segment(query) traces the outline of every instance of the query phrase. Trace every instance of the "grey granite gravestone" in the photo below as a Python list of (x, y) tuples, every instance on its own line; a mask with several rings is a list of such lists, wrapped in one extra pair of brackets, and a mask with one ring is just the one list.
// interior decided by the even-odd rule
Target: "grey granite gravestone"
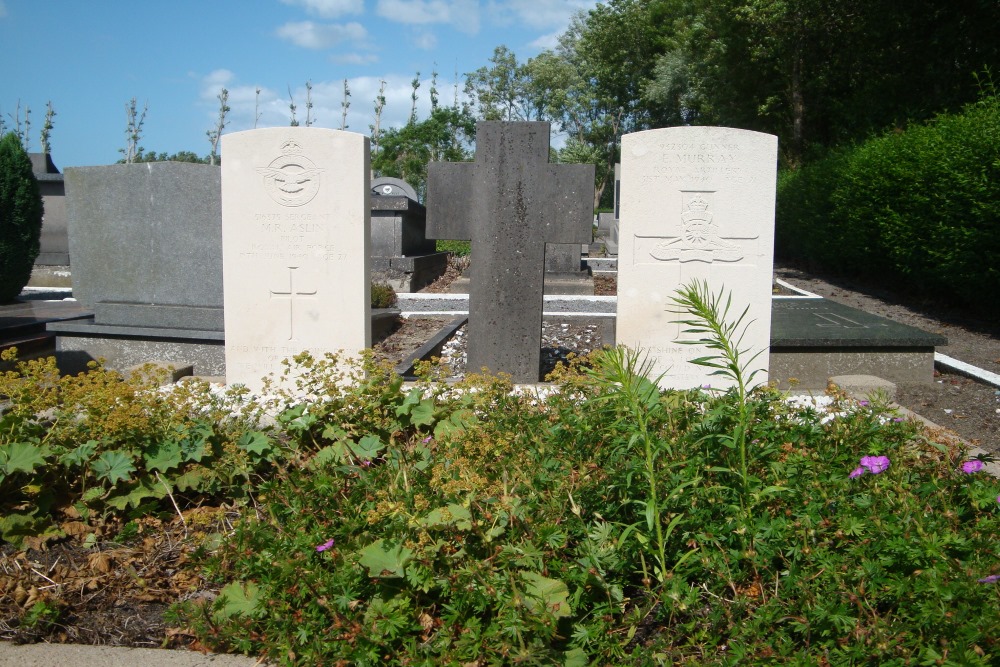
[(508, 373), (515, 382), (537, 382), (539, 374), (545, 243), (587, 243), (591, 237), (594, 178), (594, 165), (549, 165), (549, 124), (541, 122), (512, 123), (482, 122), (477, 124), (477, 149), (474, 163), (432, 163), (428, 165), (428, 210), (427, 233), (430, 238), (468, 240), (472, 242), (468, 365), (469, 369)]
[(371, 184), (372, 194), (382, 196), (403, 196), (415, 201), (419, 201), (415, 188), (407, 182), (397, 178), (383, 176), (373, 179)]
[(214, 166), (172, 162), (69, 168), (65, 175), (69, 229), (69, 248), (73, 261), (73, 295), (82, 306), (95, 314), (92, 320), (49, 325), (49, 330), (57, 333), (57, 350), (61, 365), (72, 366), (74, 358), (83, 363), (91, 358), (106, 357), (111, 368), (124, 368), (144, 361), (157, 360), (193, 364), (199, 374), (219, 375), (224, 367), (220, 207), (220, 169)]
[(70, 287), (69, 270), (70, 260), (69, 255), (64, 175), (58, 170), (49, 153), (29, 153), (31, 162), (43, 202), (44, 212), (39, 242), (40, 247), (28, 285), (34, 287)]
[(397, 292), (413, 292), (434, 281), (447, 270), (447, 252), (437, 252), (435, 241), (426, 237), (426, 208), (416, 200), (416, 192), (409, 184), (395, 178), (380, 178), (373, 181), (371, 204), (371, 250), (373, 279), (387, 281)]
[[(93, 316), (83, 320), (49, 323), (46, 329), (57, 334), (57, 357), (62, 368), (74, 373), (85, 368), (87, 362), (103, 356), (110, 368), (123, 369), (152, 359), (192, 366), (198, 375), (225, 376), (221, 203), (221, 169), (217, 166), (172, 162), (155, 162), (138, 164), (67, 168), (66, 182), (70, 253), (73, 258), (73, 295)], [(373, 336), (384, 336), (395, 317), (393, 311), (379, 310), (372, 314)]]

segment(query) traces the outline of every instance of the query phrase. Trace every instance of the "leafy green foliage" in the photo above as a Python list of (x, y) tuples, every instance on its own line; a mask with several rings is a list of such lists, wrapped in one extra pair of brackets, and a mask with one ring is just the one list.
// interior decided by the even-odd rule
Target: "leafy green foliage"
[[(864, 405), (833, 395), (830, 413), (789, 403), (773, 390), (660, 391), (637, 352), (604, 350), (576, 368), (557, 371), (558, 390), (543, 398), (515, 393), (505, 379), (470, 376), (457, 388), (425, 380), (405, 390), (394, 375), (366, 361), (363, 372), (345, 374), (334, 358), (300, 357), (289, 372), (315, 400), (297, 404), (290, 393), (280, 421), (304, 457), (261, 486), (258, 509), (245, 513), (233, 536), (203, 563), (227, 594), (208, 608), (185, 602), (174, 611), (209, 647), (258, 653), (283, 664), (603, 664), (918, 663), (941, 659), (944, 648), (959, 664), (991, 664), (1000, 651), (994, 576), (1000, 569), (993, 543), (1000, 521), (996, 479), (961, 473), (961, 450), (928, 441), (877, 401)], [(749, 377), (738, 343), (739, 326), (724, 320), (725, 302), (708, 293), (687, 292), (688, 316), (718, 348), (723, 371)], [(889, 469), (852, 479), (861, 456), (890, 459)]]
[[(170, 393), (159, 390), (160, 375), (151, 370), (126, 379), (116, 372), (95, 368), (78, 376), (60, 377), (53, 358), (17, 362), (17, 369), (0, 374), (0, 393), (10, 402), (0, 420), (0, 539), (18, 544), (25, 536), (58, 535), (57, 524), (68, 513), (93, 512), (97, 515), (139, 510), (154, 511), (166, 502), (175, 510), (216, 497), (240, 498), (248, 488), (251, 476), (271, 466), (279, 449), (270, 437), (228, 414), (205, 387), (193, 384)], [(13, 360), (13, 354), (5, 352), (5, 360)]]
[(783, 173), (779, 181), (776, 236), (779, 254), (833, 271), (895, 283), (922, 296), (957, 302), (987, 315), (1000, 313), (996, 299), (982, 299), (982, 295), (1000, 291), (1000, 234), (995, 223), (1000, 214), (1000, 98), (991, 95), (957, 115), (941, 116), (931, 123), (910, 127), (906, 132), (888, 134), (848, 150), (839, 151), (807, 167)]
[(371, 287), (371, 308), (392, 308), (397, 302), (397, 296), (395, 291), (387, 282), (372, 282)]
[(34, 262), (40, 250), (40, 238), (43, 210), (42, 200), (29, 157), (16, 134), (8, 133), (0, 137), (0, 303), (6, 303), (16, 298), (30, 278)]
[(438, 107), (432, 110), (428, 118), (418, 122), (414, 117), (404, 127), (385, 130), (378, 144), (378, 152), (372, 155), (372, 169), (378, 176), (390, 176), (400, 178), (410, 183), (421, 197), (426, 194), (427, 163), (434, 161), (460, 162), (470, 159), (469, 145), (475, 135), (475, 121), (467, 109), (456, 107)]
[(439, 252), (450, 252), (456, 257), (465, 257), (471, 255), (471, 243), (468, 241), (454, 240), (438, 240), (436, 243), (436, 250)]
[[(955, 443), (937, 444), (878, 400), (860, 403), (832, 394), (828, 411), (740, 381), (751, 374), (725, 299), (693, 286), (677, 296), (690, 327), (712, 344), (704, 362), (737, 381), (729, 391), (662, 391), (634, 350), (605, 350), (555, 373), (550, 393), (515, 391), (506, 378), (470, 376), (456, 386), (436, 381), (433, 366), (412, 386), (369, 357), (350, 367), (335, 356), (295, 358), (268, 403), (234, 412), (236, 404), (196, 386), (162, 390), (151, 372), (128, 380), (104, 370), (61, 379), (51, 361), (27, 362), (0, 377), (0, 392), (10, 403), (0, 420), (0, 527), (4, 540), (59, 537), (53, 519), (73, 510), (77, 516), (129, 518), (117, 539), (138, 536), (149, 515), (215, 500), (251, 499), (226, 537), (207, 540), (193, 562), (219, 586), (216, 600), (180, 602), (170, 621), (191, 629), (205, 647), (261, 654), (281, 664), (934, 664), (994, 665), (1000, 652), (1000, 621), (996, 614), (1000, 565), (994, 543), (1000, 526), (999, 481), (963, 466), (964, 450)], [(57, 590), (24, 609), (21, 622), (44, 631), (63, 613)], [(256, 428), (264, 410), (276, 424), (270, 433)]]

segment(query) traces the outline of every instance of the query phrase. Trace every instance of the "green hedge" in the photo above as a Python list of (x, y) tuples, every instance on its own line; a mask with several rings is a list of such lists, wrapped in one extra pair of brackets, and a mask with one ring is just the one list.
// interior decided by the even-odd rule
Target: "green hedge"
[(983, 296), (1000, 292), (1000, 99), (992, 96), (966, 108), (962, 114), (940, 116), (930, 123), (878, 138), (855, 147), (839, 150), (808, 166), (783, 172), (778, 181), (776, 247), (777, 255), (830, 271), (890, 283), (919, 295), (961, 304), (985, 315), (1000, 313), (1000, 300)]
[(19, 139), (13, 132), (0, 137), (0, 303), (6, 303), (14, 300), (29, 281), (34, 263), (40, 251), (40, 236), (43, 207), (38, 185), (34, 176), (30, 158), (23, 148)]

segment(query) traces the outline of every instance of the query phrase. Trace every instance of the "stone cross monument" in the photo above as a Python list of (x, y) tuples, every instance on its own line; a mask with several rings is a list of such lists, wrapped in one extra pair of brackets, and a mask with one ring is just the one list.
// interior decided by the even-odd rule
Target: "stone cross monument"
[(477, 124), (477, 149), (474, 163), (432, 163), (428, 166), (427, 233), (428, 238), (472, 240), (468, 369), (478, 373), (484, 366), (491, 372), (509, 373), (515, 382), (527, 383), (539, 381), (545, 243), (590, 243), (594, 186), (594, 165), (548, 164), (550, 124), (542, 122), (481, 122)]

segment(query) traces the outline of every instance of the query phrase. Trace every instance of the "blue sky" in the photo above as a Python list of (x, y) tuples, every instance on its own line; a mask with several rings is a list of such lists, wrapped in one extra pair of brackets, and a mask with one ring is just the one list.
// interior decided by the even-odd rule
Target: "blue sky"
[(133, 96), (141, 107), (149, 103), (140, 144), (148, 151), (167, 152), (190, 150), (204, 156), (211, 150), (206, 135), (219, 113), (217, 96), (224, 85), (230, 92), (228, 133), (257, 127), (289, 125), (289, 87), (297, 107), (298, 122), (305, 122), (306, 81), (311, 83), (315, 126), (340, 128), (344, 78), (351, 92), (347, 130), (368, 134), (380, 81), (387, 81), (383, 125), (402, 125), (410, 113), (411, 80), (420, 72), (419, 107), (421, 117), (428, 110), (431, 72), (437, 71), (441, 102), (448, 105), (461, 90), (464, 74), (485, 65), (497, 45), (506, 44), (522, 61), (553, 45), (576, 11), (593, 8), (592, 0), (141, 0), (0, 0), (0, 40), (6, 57), (0, 59), (0, 115), (10, 130), (19, 105), (31, 108), (30, 150), (37, 151), (48, 100), (56, 111), (51, 139), (53, 160), (59, 168), (115, 163), (125, 143), (126, 105)]

